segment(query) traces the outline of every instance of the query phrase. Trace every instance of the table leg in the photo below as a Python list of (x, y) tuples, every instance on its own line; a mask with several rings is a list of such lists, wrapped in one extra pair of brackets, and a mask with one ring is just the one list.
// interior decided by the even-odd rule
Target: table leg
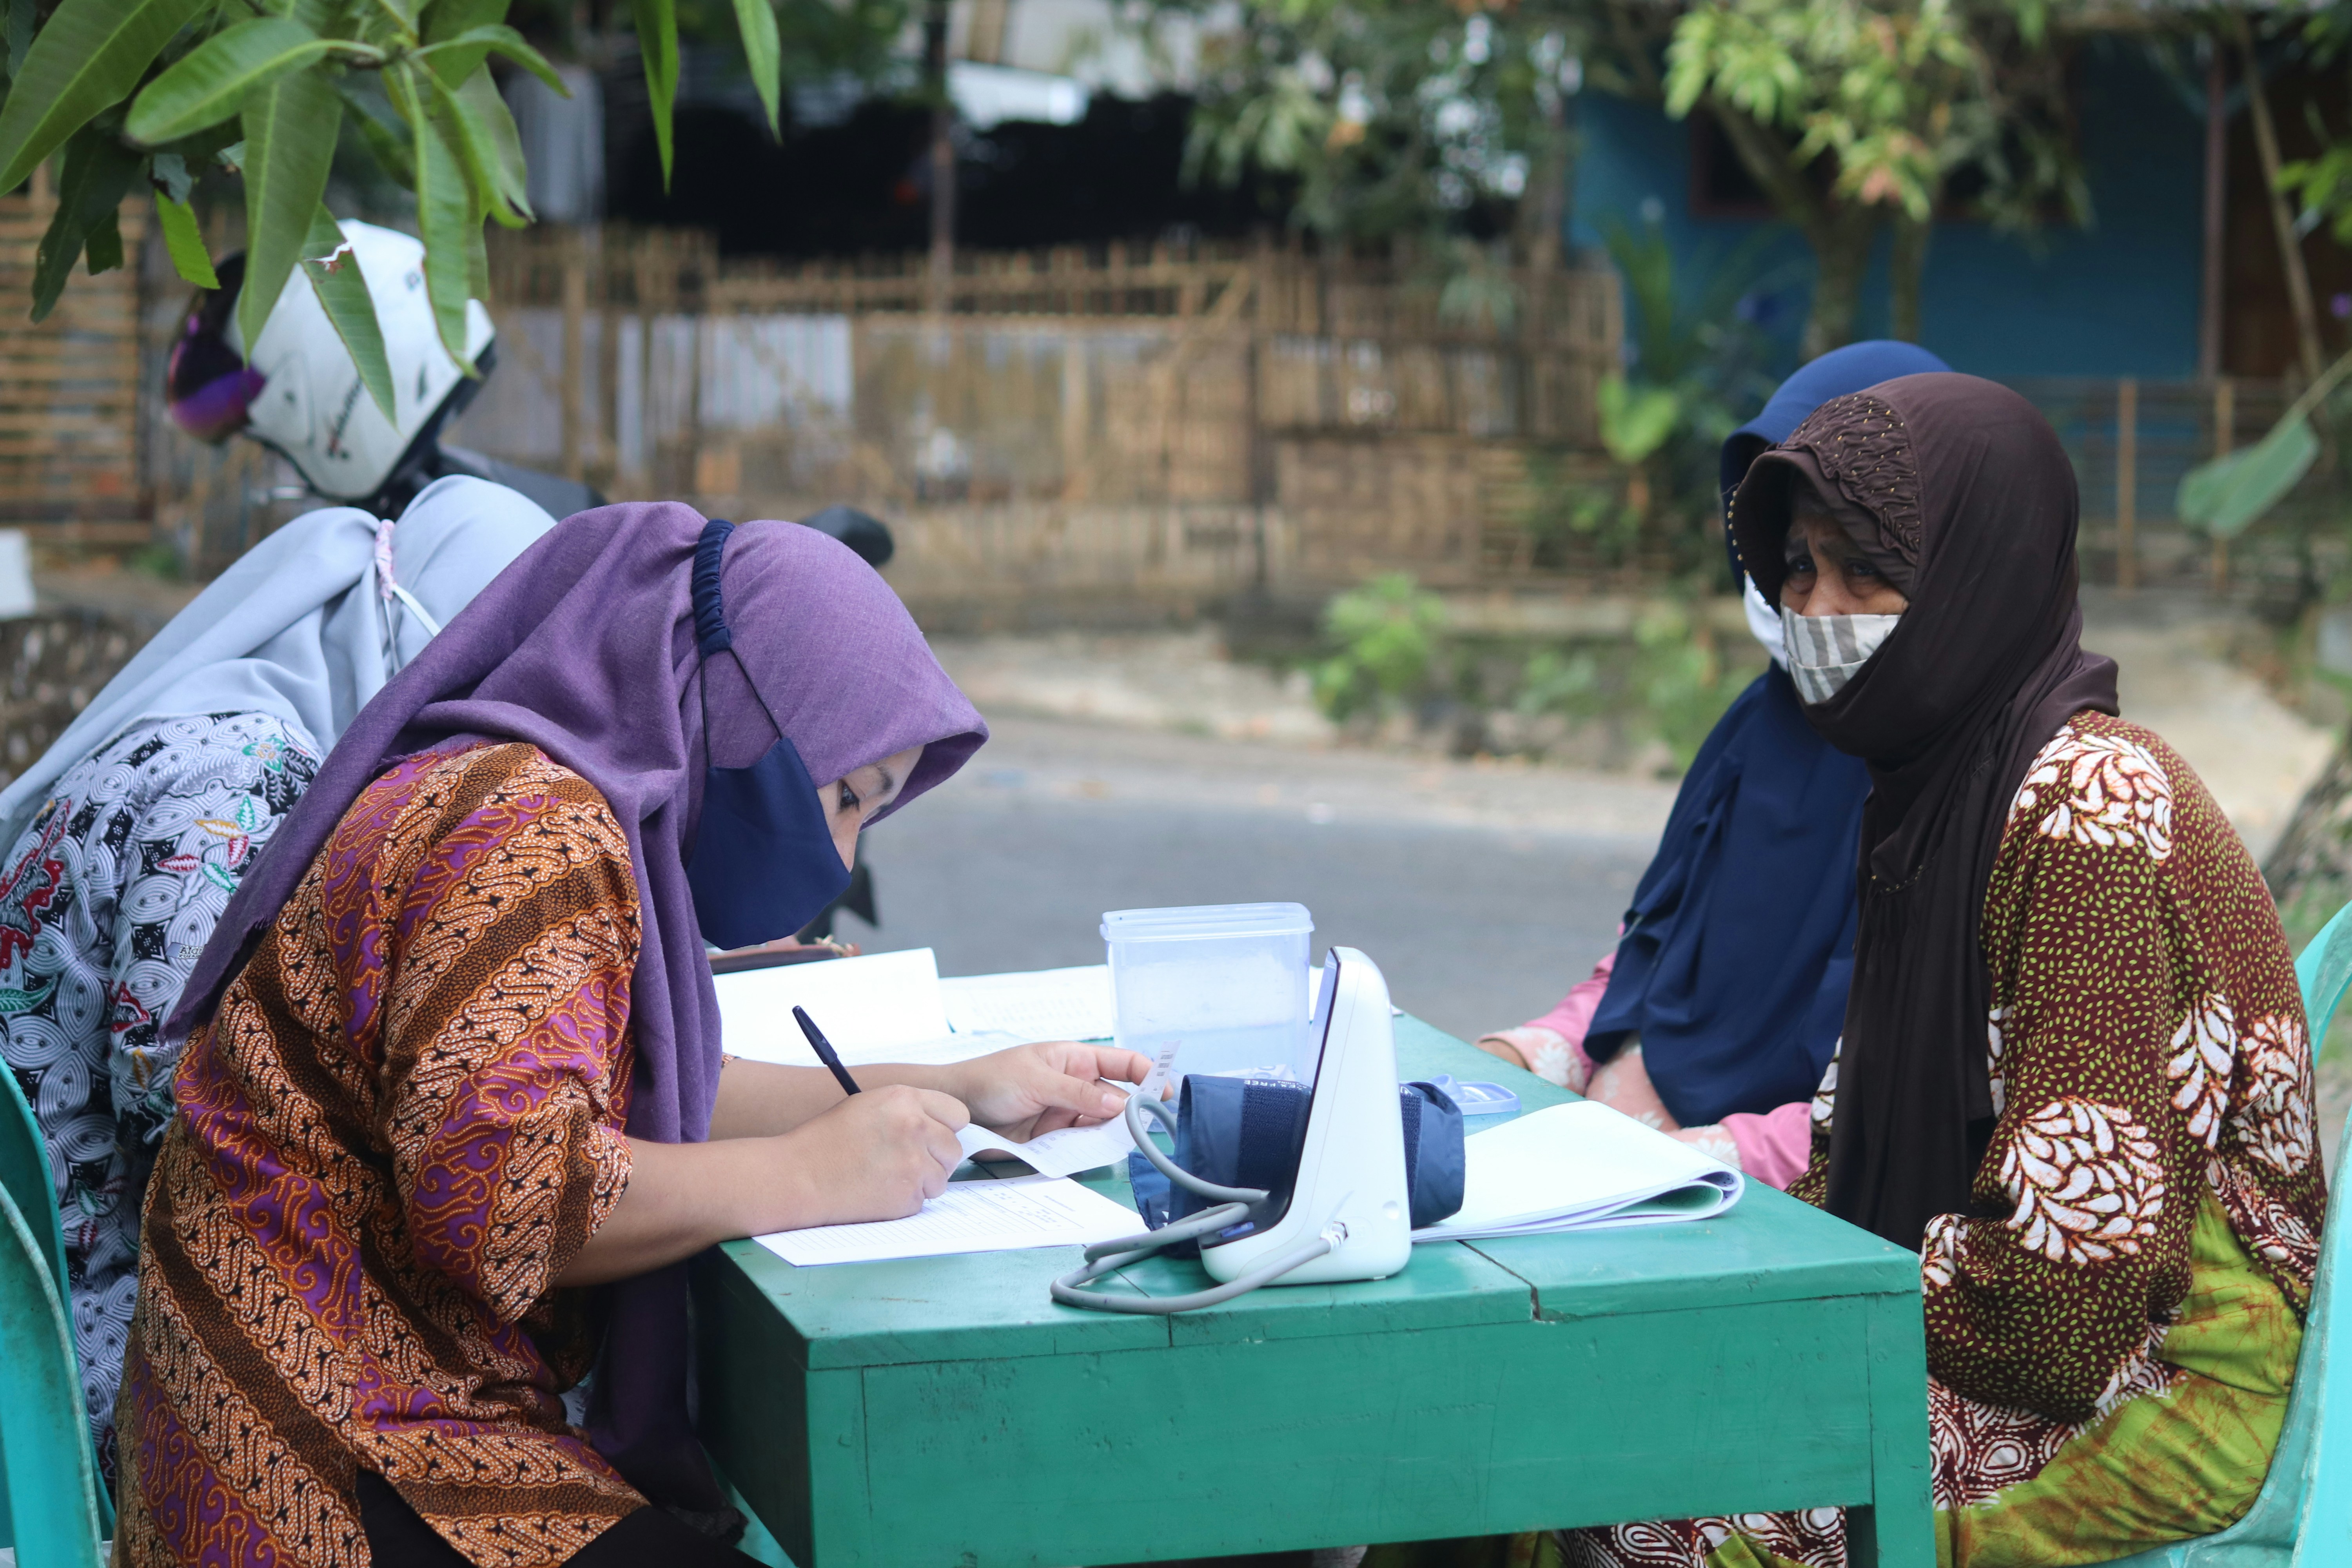
[(1922, 1304), (1917, 1295), (1873, 1297), (1867, 1310), (1867, 1347), (1872, 1418), (1873, 1506), (1847, 1510), (1849, 1559), (1854, 1568), (1934, 1568), (1936, 1556), (1929, 1470), (1931, 1444), (1926, 1398), (1927, 1374)]

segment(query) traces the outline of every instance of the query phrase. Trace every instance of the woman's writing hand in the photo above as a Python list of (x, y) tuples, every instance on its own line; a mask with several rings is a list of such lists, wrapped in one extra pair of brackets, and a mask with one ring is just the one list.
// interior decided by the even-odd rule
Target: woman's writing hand
[(874, 1088), (848, 1098), (774, 1141), (788, 1173), (786, 1184), (799, 1194), (796, 1223), (802, 1226), (864, 1222), (904, 1217), (916, 1212), (926, 1199), (940, 1195), (963, 1155), (955, 1135), (971, 1119), (960, 1100), (934, 1090), (894, 1084)]
[(1018, 1142), (1060, 1128), (1101, 1122), (1123, 1112), (1127, 1096), (1104, 1086), (1103, 1079), (1139, 1084), (1150, 1070), (1150, 1060), (1136, 1052), (1060, 1040), (1024, 1045), (941, 1069), (940, 1086), (964, 1101), (972, 1121)]

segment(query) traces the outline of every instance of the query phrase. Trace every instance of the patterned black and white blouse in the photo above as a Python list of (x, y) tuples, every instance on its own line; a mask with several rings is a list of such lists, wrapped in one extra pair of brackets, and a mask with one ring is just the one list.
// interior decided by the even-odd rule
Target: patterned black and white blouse
[(41, 1125), (63, 1219), (71, 1312), (90, 1428), (103, 1471), (112, 1477), (113, 1407), (135, 1298), (141, 1200), (157, 1146), (173, 1114), (174, 1063), (158, 1047), (158, 1035), (245, 869), (314, 777), (321, 750), (298, 723), (264, 711), (142, 719), (68, 772), (0, 866), (0, 1050)]

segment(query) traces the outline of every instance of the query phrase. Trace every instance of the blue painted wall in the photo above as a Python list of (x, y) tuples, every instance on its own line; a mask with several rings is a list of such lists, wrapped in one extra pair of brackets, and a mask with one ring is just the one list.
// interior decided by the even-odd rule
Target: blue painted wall
[[(2081, 143), (2095, 213), (2089, 230), (2047, 229), (2034, 245), (1972, 222), (1937, 225), (1923, 283), (1922, 342), (1958, 369), (1999, 378), (2054, 375), (2186, 377), (2195, 374), (2201, 254), (2202, 108), (2126, 41), (2093, 39), (2081, 60)], [(1792, 338), (1804, 314), (1811, 271), (1805, 245), (1787, 226), (1691, 216), (1688, 129), (1652, 106), (1593, 92), (1585, 94), (1579, 108), (1581, 143), (1571, 227), (1577, 244), (1597, 245), (1609, 217), (1638, 227), (1646, 211), (1657, 216), (1676, 259), (1678, 294), (1695, 300), (1709, 274), (1732, 261), (1786, 302), (1774, 324)], [(1888, 321), (1884, 243), (1863, 300), (1862, 335), (1884, 335)]]

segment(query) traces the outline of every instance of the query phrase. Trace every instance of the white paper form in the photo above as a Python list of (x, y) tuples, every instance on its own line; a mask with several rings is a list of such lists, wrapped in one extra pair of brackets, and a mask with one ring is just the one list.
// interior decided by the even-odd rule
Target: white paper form
[(1063, 1039), (1084, 1040), (1108, 1038), (1113, 1034), (1115, 1018), (1108, 967), (1099, 964), (1038, 971), (948, 978), (939, 983), (950, 1026), (959, 1032), (988, 1030), (1013, 1033), (1025, 1041)]
[(951, 1184), (942, 1196), (926, 1202), (919, 1213), (901, 1220), (807, 1228), (758, 1237), (758, 1243), (799, 1267), (1091, 1244), (1139, 1233), (1143, 1224), (1135, 1212), (1071, 1180), (1040, 1175), (1003, 1181), (976, 1180)]
[(800, 1066), (820, 1065), (792, 1015), (793, 1005), (804, 1006), (845, 1061), (892, 1059), (892, 1052), (918, 1043), (936, 1041), (951, 1033), (942, 1004), (933, 951), (926, 949), (747, 970), (713, 978), (722, 1017), (722, 1042), (727, 1052), (752, 1059)]
[(1026, 1163), (1041, 1174), (1061, 1177), (1121, 1162), (1136, 1149), (1123, 1116), (1097, 1125), (1065, 1128), (1045, 1133), (1024, 1142), (1013, 1142), (977, 1124), (969, 1124), (959, 1132), (959, 1140), (968, 1158), (977, 1158), (983, 1151), (1002, 1150)]

